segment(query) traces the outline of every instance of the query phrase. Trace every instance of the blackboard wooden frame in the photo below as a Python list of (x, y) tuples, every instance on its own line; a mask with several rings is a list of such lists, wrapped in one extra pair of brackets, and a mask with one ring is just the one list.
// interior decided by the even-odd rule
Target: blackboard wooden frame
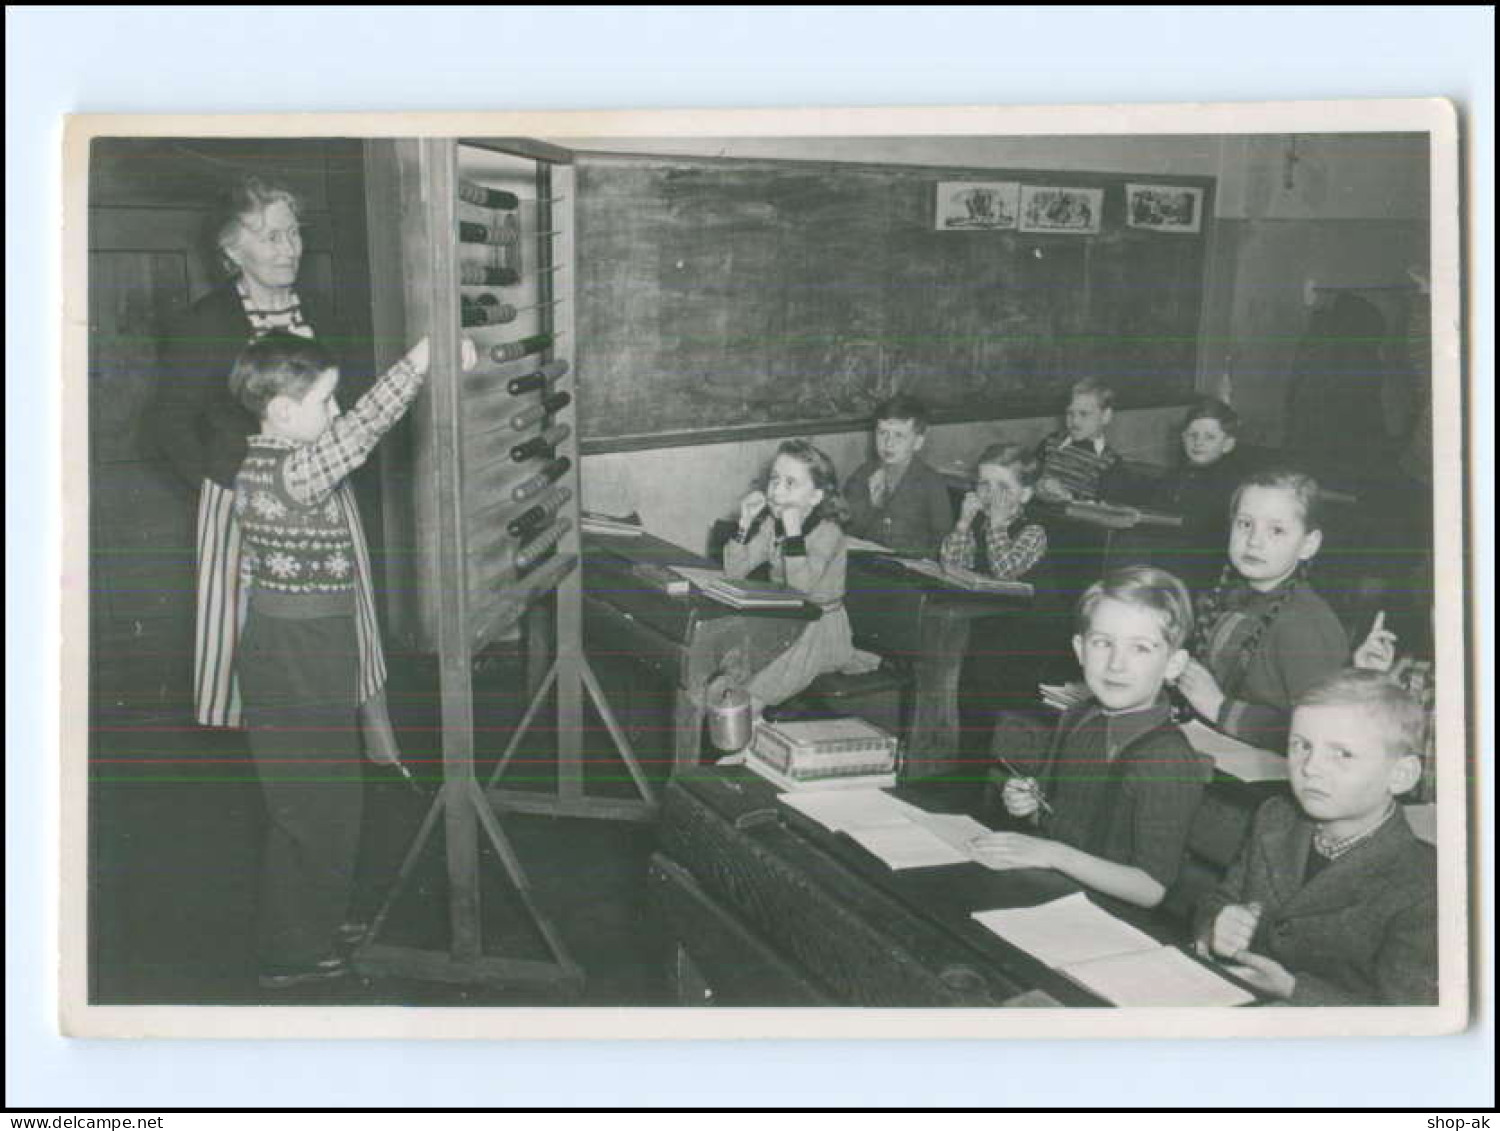
[[(870, 426), (869, 410), (897, 376), (877, 372), (857, 409), (806, 413), (786, 410), (736, 425), (704, 420), (657, 428), (611, 391), (655, 381), (670, 393), (671, 352), (664, 348), (631, 364), (612, 348), (609, 319), (640, 298), (640, 285), (611, 284), (609, 274), (622, 279), (621, 256), (663, 256), (658, 237), (678, 238), (665, 207), (629, 234), (603, 230), (613, 206), (627, 227), (635, 222), (628, 196), (605, 200), (609, 176), (656, 177), (648, 189), (668, 196), (667, 181), (701, 176), (709, 187), (695, 204), (713, 211), (712, 182), (738, 178), (755, 197), (754, 179), (813, 178), (823, 185), (847, 183), (854, 198), (887, 184), (904, 195), (907, 210), (899, 217), (897, 236), (920, 249), (929, 278), (951, 269), (946, 250), (937, 253), (935, 241), (954, 241), (958, 259), (975, 256), (975, 240), (1001, 252), (1000, 260), (1023, 272), (1033, 262), (1081, 260), (1082, 292), (1069, 292), (1092, 328), (1136, 317), (1129, 307), (1151, 288), (1124, 277), (1131, 251), (1173, 259), (1170, 286), (1179, 292), (1171, 312), (1173, 334), (1141, 335), (1134, 348), (1153, 340), (1171, 354), (1162, 376), (1145, 385), (1119, 387), (1118, 408), (1145, 408), (1182, 404), (1194, 397), (1202, 367), (1202, 327), (1212, 253), (1213, 223), (1192, 234), (1126, 228), (1126, 183), (1176, 185), (1201, 189), (1205, 216), (1212, 220), (1217, 179), (1203, 176), (966, 167), (604, 153), (580, 150), (574, 154), (579, 173), (579, 336), (581, 451), (585, 454), (862, 430)], [(939, 181), (1003, 181), (1105, 190), (1103, 231), (1097, 235), (935, 230), (933, 196)], [(1032, 417), (1060, 413), (1070, 383), (1097, 370), (1068, 363), (1055, 372), (1032, 371), (1027, 389), (986, 390), (984, 398), (932, 396), (935, 423)], [(1033, 348), (1058, 350), (1057, 342), (1072, 340), (1076, 350), (1099, 349), (1122, 336), (1098, 332), (1047, 337), (1040, 326), (1015, 339), (1044, 343)], [(728, 204), (708, 222), (731, 227), (735, 219)], [(1121, 306), (1094, 313), (1101, 292)], [(965, 380), (993, 383), (996, 371), (971, 373)], [(955, 306), (945, 312), (973, 322), (980, 315)], [(879, 333), (850, 336), (863, 342), (877, 341), (892, 329), (886, 325)], [(929, 391), (919, 383), (895, 385), (921, 395)], [(1135, 364), (1157, 372), (1150, 356)], [(781, 267), (775, 262), (762, 268), (773, 276)], [(1012, 286), (1011, 294), (1027, 296), (1025, 286)], [(961, 337), (933, 338), (950, 344)]]

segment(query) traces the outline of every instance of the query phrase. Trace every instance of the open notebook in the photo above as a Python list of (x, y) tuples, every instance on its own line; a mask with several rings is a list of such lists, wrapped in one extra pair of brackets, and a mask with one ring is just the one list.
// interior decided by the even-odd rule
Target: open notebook
[(972, 917), (990, 930), (1111, 1003), (1121, 1006), (1235, 1006), (1253, 1002), (1255, 997), (1174, 947), (1166, 946), (1091, 902), (1082, 892), (1074, 894), (1033, 907), (975, 912)]
[(990, 830), (968, 816), (930, 813), (877, 789), (847, 791), (836, 795), (783, 794), (777, 799), (833, 831), (845, 833), (894, 871), (966, 863), (973, 859), (967, 842)]

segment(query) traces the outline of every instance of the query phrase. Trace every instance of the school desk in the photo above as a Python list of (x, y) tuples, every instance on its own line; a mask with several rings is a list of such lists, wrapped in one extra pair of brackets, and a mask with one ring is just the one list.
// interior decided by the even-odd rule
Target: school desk
[[(671, 948), (670, 965), (680, 1003), (761, 1006), (822, 1004), (873, 1007), (945, 1006), (987, 1008), (1009, 1005), (1102, 1006), (1104, 1002), (970, 918), (973, 911), (1034, 905), (1081, 890), (1072, 881), (1050, 870), (993, 871), (974, 862), (893, 872), (845, 835), (836, 834), (776, 801), (777, 790), (747, 770), (705, 767), (677, 774), (664, 795), (658, 852), (650, 865), (647, 891)], [(900, 789), (896, 793), (931, 810), (962, 808), (954, 789), (929, 784)], [(1155, 925), (1143, 916), (1134, 923), (1163, 942), (1176, 942), (1177, 924)]]
[(703, 731), (705, 686), (734, 654), (747, 672), (756, 671), (793, 643), (806, 623), (820, 614), (809, 604), (787, 609), (737, 610), (696, 593), (673, 597), (632, 571), (637, 563), (715, 568), (709, 560), (649, 534), (621, 537), (585, 532), (583, 539), (583, 605), (585, 650), (595, 656), (623, 656), (667, 684), (673, 693), (673, 769), (698, 765)]
[(1113, 513), (1084, 504), (1033, 503), (1036, 520), (1042, 524), (1048, 535), (1048, 560), (1056, 574), (1065, 596), (1071, 601), (1116, 565), (1133, 564), (1151, 556), (1153, 551), (1164, 551), (1181, 546), (1181, 516), (1153, 510), (1141, 510), (1148, 520)]
[(845, 602), (857, 646), (910, 663), (915, 679), (914, 700), (904, 748), (905, 780), (968, 770), (962, 759), (958, 697), (960, 675), (973, 620), (1023, 614), (1033, 606), (1030, 597), (973, 593), (923, 576), (879, 554), (856, 552), (849, 554)]

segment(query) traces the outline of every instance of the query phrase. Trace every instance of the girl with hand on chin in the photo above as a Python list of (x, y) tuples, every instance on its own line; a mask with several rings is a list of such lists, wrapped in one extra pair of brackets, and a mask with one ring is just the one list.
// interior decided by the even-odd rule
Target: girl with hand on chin
[(748, 690), (757, 714), (765, 705), (781, 703), (807, 687), (818, 675), (835, 671), (854, 672), (874, 670), (879, 659), (854, 648), (849, 619), (843, 605), (848, 543), (843, 529), (848, 513), (831, 459), (804, 439), (782, 442), (771, 465), (765, 491), (753, 490), (741, 501), (738, 530), (725, 549), (725, 575), (742, 579), (758, 566), (769, 562), (771, 579), (798, 591), (821, 609), (822, 617), (807, 624), (797, 641), (749, 679)]

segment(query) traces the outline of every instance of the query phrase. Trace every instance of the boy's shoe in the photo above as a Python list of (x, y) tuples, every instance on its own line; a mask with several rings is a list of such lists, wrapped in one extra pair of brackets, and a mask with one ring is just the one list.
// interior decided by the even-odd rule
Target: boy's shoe
[(263, 966), (258, 977), (258, 983), (261, 989), (280, 989), (315, 983), (335, 980), (346, 976), (350, 971), (345, 959), (339, 956), (331, 956), (309, 966), (294, 966), (271, 964)]

